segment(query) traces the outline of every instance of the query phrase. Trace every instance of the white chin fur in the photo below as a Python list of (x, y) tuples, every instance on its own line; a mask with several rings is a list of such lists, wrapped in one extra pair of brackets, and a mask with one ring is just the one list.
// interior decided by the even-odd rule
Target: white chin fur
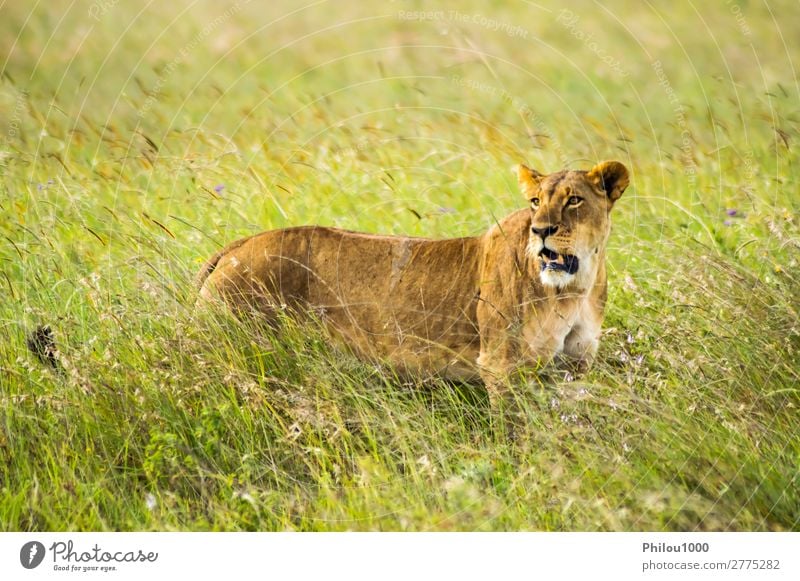
[[(579, 260), (579, 266), (578, 270), (574, 275), (563, 271), (545, 270), (540, 272), (540, 280), (544, 286), (562, 289), (570, 285), (577, 290), (587, 290), (593, 283), (596, 267), (596, 254), (587, 252), (587, 253), (578, 252), (576, 254)], [(543, 247), (542, 239), (531, 237), (527, 250), (529, 256), (537, 258)]]
[(577, 274), (571, 274), (561, 271), (545, 270), (540, 272), (540, 279), (543, 285), (546, 286), (555, 287), (560, 289), (565, 287), (575, 280), (580, 273), (580, 268)]
[(540, 272), (540, 280), (544, 286), (553, 287), (560, 289), (570, 286), (573, 290), (582, 291), (589, 289), (593, 285), (596, 272), (596, 254), (590, 254), (582, 255), (577, 253), (579, 261), (579, 268), (575, 274), (570, 274), (563, 271), (545, 270)]

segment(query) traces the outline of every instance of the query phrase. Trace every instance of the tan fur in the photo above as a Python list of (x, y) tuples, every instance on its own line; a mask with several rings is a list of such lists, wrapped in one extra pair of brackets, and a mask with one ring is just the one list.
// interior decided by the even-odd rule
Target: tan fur
[[(279, 310), (314, 316), (361, 357), (388, 362), (401, 373), (461, 379), (484, 378), (493, 400), (502, 395), (508, 374), (521, 366), (538, 366), (561, 356), (584, 369), (590, 365), (596, 351), (606, 296), (605, 248), (610, 230), (609, 212), (627, 185), (628, 171), (618, 162), (603, 162), (588, 172), (568, 171), (545, 176), (520, 165), (518, 172), (519, 183), (528, 200), (539, 200), (536, 209), (518, 210), (500, 221), (482, 236), (440, 240), (366, 234), (319, 226), (298, 227), (269, 231), (233, 243), (209, 259), (199, 272), (200, 302), (220, 298), (239, 312), (253, 311), (271, 321)], [(557, 252), (581, 257), (577, 274), (541, 273), (541, 244)], [(531, 228), (555, 227), (559, 229), (544, 242)], [(582, 197), (579, 207), (564, 207), (572, 195)]]

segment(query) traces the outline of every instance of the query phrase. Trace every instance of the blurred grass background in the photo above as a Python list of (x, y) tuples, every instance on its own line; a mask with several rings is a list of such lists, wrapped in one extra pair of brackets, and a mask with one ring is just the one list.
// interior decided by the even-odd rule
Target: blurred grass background
[[(797, 164), (799, 22), (793, 2), (725, 2), (717, 5), (613, 3), (422, 2), (206, 2), (144, 3), (108, 1), (12, 3), (0, 7), (0, 323), (6, 339), (0, 343), (0, 528), (7, 530), (799, 530), (798, 267), (800, 242)], [(485, 395), (478, 386), (407, 385), (338, 351), (312, 330), (290, 328), (280, 339), (223, 315), (194, 314), (191, 278), (206, 257), (227, 241), (262, 230), (312, 222), (374, 232), (441, 237), (477, 234), (524, 203), (509, 167), (523, 160), (542, 171), (588, 167), (602, 159), (619, 159), (632, 169), (632, 184), (616, 208), (609, 260), (609, 304), (599, 360), (591, 374), (576, 381), (550, 380), (526, 386), (530, 427), (513, 446), (492, 434)], [(53, 326), (64, 373), (43, 368), (25, 349), (25, 334), (43, 322)]]

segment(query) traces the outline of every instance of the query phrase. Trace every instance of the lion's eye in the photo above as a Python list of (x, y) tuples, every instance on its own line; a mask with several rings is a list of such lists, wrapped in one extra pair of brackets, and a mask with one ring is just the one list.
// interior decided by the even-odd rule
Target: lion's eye
[(531, 201), (531, 206), (533, 209), (537, 209), (539, 207), (540, 203), (540, 199), (538, 198), (532, 198)]
[(572, 196), (568, 199), (567, 203), (569, 207), (575, 207), (579, 205), (583, 202), (583, 199), (577, 196)]

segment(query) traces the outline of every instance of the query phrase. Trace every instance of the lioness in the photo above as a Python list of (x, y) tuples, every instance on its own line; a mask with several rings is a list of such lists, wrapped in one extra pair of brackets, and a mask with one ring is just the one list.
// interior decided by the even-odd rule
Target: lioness
[(590, 366), (597, 349), (607, 290), (605, 251), (610, 231), (610, 211), (629, 183), (629, 173), (623, 164), (608, 160), (587, 171), (565, 171), (544, 175), (521, 164), (517, 169), (519, 185), (531, 205), (502, 219), (481, 236), (440, 240), (367, 234), (319, 226), (307, 226), (268, 231), (232, 243), (208, 260), (199, 273), (200, 301), (221, 298), (238, 311), (253, 310), (271, 320), (281, 308), (295, 314), (310, 313), (363, 358), (387, 361), (402, 374), (420, 374), (467, 380), (480, 376), (487, 386), (493, 404), (504, 395), (507, 375), (521, 366), (540, 366), (557, 358), (585, 370)]

